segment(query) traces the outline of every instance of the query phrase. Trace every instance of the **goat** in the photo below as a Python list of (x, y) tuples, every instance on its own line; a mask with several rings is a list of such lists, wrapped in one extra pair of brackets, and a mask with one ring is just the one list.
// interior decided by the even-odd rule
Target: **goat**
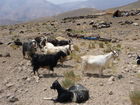
[(28, 60), (29, 59), (30, 59), (32, 54), (36, 52), (37, 44), (35, 40), (31, 40), (27, 42), (24, 42), (22, 45), (22, 50), (23, 58), (26, 58), (25, 56), (27, 55)]
[[(43, 54), (54, 54), (60, 51), (63, 51), (65, 54), (70, 55), (70, 54), (74, 48), (73, 49), (73, 45), (57, 46), (54, 46), (54, 45), (50, 43), (46, 43), (46, 46), (41, 50), (45, 53)], [(62, 66), (65, 59), (60, 59), (60, 61), (62, 64)]]
[(47, 39), (46, 37), (46, 42), (52, 43), (54, 46), (62, 46), (67, 45), (71, 43), (71, 42), (72, 41), (62, 37), (51, 38), (53, 37), (48, 37)]
[(46, 43), (46, 47), (45, 45), (44, 48), (42, 50), (45, 54), (49, 54), (56, 53), (56, 52), (63, 51), (63, 52), (67, 53), (68, 50), (72, 51), (73, 49), (73, 45), (57, 46), (54, 46), (54, 45), (50, 43)]
[(50, 69), (48, 70), (54, 72), (54, 68), (57, 64), (58, 61), (62, 56), (63, 58), (67, 56), (66, 55), (64, 52), (60, 51), (55, 54), (46, 54), (48, 55), (44, 54), (32, 54), (31, 58), (32, 56), (31, 62), (33, 69), (34, 75), (36, 75), (36, 71), (39, 78), (39, 76), (38, 69), (41, 68), (45, 68)]
[(89, 98), (89, 92), (85, 87), (80, 84), (75, 85), (71, 87), (68, 89), (63, 88), (57, 80), (55, 80), (50, 88), (55, 90), (56, 88), (58, 95), (56, 99), (50, 99), (53, 100), (55, 102), (65, 103), (68, 102), (72, 102), (72, 101), (77, 103), (81, 103), (87, 101)]
[(99, 76), (101, 77), (103, 74), (103, 69), (105, 69), (105, 68), (109, 62), (113, 57), (117, 57), (118, 55), (119, 54), (115, 51), (113, 51), (104, 55), (99, 55), (95, 56), (91, 55), (86, 55), (81, 57), (82, 61), (82, 67), (83, 71), (82, 69), (83, 75), (85, 70), (93, 69), (94, 70), (99, 69)]
[(72, 39), (71, 41), (71, 39), (69, 40), (63, 37), (56, 37), (56, 40), (58, 40), (57, 46), (62, 46), (66, 45), (71, 44)]
[(137, 65), (140, 65), (140, 56), (138, 54), (136, 60), (137, 58)]

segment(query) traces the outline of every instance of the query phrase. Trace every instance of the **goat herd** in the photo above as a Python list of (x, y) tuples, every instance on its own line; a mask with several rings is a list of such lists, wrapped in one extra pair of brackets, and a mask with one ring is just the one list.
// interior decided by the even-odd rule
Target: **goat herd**
[[(62, 63), (63, 66), (63, 63), (66, 59), (67, 56), (71, 54), (74, 49), (72, 40), (67, 39), (62, 37), (51, 38), (47, 37), (37, 37), (27, 42), (24, 42), (22, 45), (22, 49), (23, 57), (27, 59), (27, 58), (30, 59), (33, 68), (33, 72), (35, 76), (37, 72), (38, 78), (39, 76), (39, 71), (38, 73), (39, 68), (47, 68), (48, 70), (53, 72), (52, 75), (53, 77), (54, 71), (54, 67), (57, 65), (58, 61)], [(64, 89), (59, 83), (57, 80), (52, 84), (51, 89), (56, 89), (58, 93), (58, 95), (57, 99), (50, 99), (54, 101), (55, 102), (69, 102), (73, 101), (79, 103), (83, 102), (89, 99), (89, 91), (83, 86), (79, 84), (73, 86), (68, 89)], [(99, 74), (100, 78), (103, 74), (103, 71), (111, 59), (114, 58), (118, 57), (118, 53), (117, 52), (112, 50), (111, 52), (103, 55), (99, 55), (95, 56), (91, 55), (85, 55), (81, 57), (82, 63), (81, 63), (83, 75), (85, 72), (85, 70), (98, 70), (99, 72)], [(137, 60), (137, 64), (140, 64), (140, 58), (138, 55)], [(41, 53), (37, 53), (37, 49), (39, 48), (39, 51), (43, 52), (43, 54)]]

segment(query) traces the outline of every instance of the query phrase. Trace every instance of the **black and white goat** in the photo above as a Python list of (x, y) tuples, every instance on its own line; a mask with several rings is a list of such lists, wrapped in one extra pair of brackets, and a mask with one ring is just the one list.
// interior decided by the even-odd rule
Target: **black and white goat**
[(26, 58), (25, 56), (27, 56), (27, 60), (28, 59), (30, 59), (32, 54), (36, 52), (37, 46), (37, 44), (35, 40), (31, 40), (27, 42), (24, 42), (22, 45), (22, 50), (23, 58)]
[(50, 88), (55, 90), (56, 88), (58, 95), (56, 99), (50, 99), (53, 100), (55, 102), (65, 103), (68, 102), (72, 102), (81, 103), (87, 101), (89, 98), (89, 92), (85, 87), (80, 84), (75, 85), (71, 87), (68, 89), (63, 88), (57, 80), (56, 81), (55, 80)]
[(140, 65), (140, 56), (138, 54), (136, 60), (137, 58), (137, 65)]
[(36, 71), (38, 76), (39, 76), (38, 69), (41, 68), (45, 68), (50, 69), (48, 70), (53, 72), (54, 71), (54, 67), (56, 66), (59, 59), (67, 57), (66, 56), (66, 54), (64, 52), (60, 51), (55, 54), (34, 54), (31, 56), (32, 60), (31, 58), (31, 63), (33, 68), (34, 76), (36, 73)]
[(35, 39), (40, 49), (41, 49), (47, 44), (45, 43), (49, 43), (48, 42), (53, 44), (55, 46), (62, 46), (66, 45), (71, 44), (71, 40), (61, 37), (55, 37), (57, 38), (49, 37), (39, 36), (41, 37), (36, 37)]

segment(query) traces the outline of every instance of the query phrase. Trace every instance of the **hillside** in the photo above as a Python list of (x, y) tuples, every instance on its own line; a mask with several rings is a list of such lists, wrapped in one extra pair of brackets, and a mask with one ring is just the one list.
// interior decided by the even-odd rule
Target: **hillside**
[[(140, 67), (137, 63), (136, 58), (137, 58), (137, 54), (140, 55), (140, 15), (129, 16), (125, 17), (113, 18), (110, 14), (96, 17), (72, 19), (64, 20), (60, 19), (50, 20), (35, 21), (12, 25), (0, 26), (0, 105), (64, 105), (60, 103), (55, 103), (50, 100), (46, 100), (44, 98), (57, 97), (57, 92), (49, 88), (55, 80), (58, 80), (62, 85), (66, 79), (66, 73), (71, 73), (70, 77), (74, 80), (76, 84), (81, 84), (86, 87), (89, 91), (90, 96), (89, 100), (85, 102), (79, 105), (133, 105), (130, 99), (130, 93), (135, 90), (139, 95), (140, 87)], [(40, 73), (40, 77), (37, 81), (37, 77), (32, 73), (33, 69), (31, 65), (31, 61), (23, 58), (22, 50), (22, 46), (18, 46), (13, 43), (18, 39), (22, 42), (27, 42), (32, 39), (39, 36), (43, 36), (48, 37), (52, 36), (52, 38), (59, 36), (72, 40), (72, 44), (75, 46), (73, 51), (67, 59), (62, 66), (59, 61), (58, 64), (54, 69), (55, 76), (50, 74), (47, 68), (41, 68), (37, 71)], [(107, 66), (103, 70), (103, 76), (99, 78), (99, 69), (95, 70), (93, 67), (91, 70), (81, 68), (83, 67), (82, 62), (80, 57), (84, 55), (103, 55), (111, 52), (111, 49), (116, 51), (120, 55), (117, 57), (112, 56), (110, 61)], [(105, 40), (88, 40), (82, 38), (79, 36), (94, 36), (93, 39), (97, 36), (99, 36)], [(78, 105), (80, 104), (74, 102), (70, 102), (65, 105)], [(38, 48), (36, 53), (43, 54), (42, 49)], [(65, 84), (69, 84), (72, 82), (66, 81)], [(85, 76), (81, 71), (85, 70)], [(139, 101), (140, 97), (135, 99)], [(75, 75), (74, 75), (70, 72), (73, 71)]]
[(118, 8), (125, 10), (136, 9), (140, 9), (140, 0), (139, 1), (132, 3)]
[(56, 18), (60, 18), (60, 19), (68, 17), (81, 16), (89, 15), (93, 15), (100, 12), (101, 11), (93, 8), (80, 8), (82, 9), (77, 9), (72, 11), (66, 12), (63, 13), (55, 16)]
[[(3, 1), (1, 0), (0, 13), (0, 19), (2, 20), (21, 21), (25, 21), (33, 19), (42, 17), (51, 16), (59, 13), (62, 12), (62, 9), (58, 6), (51, 3), (45, 0), (5, 0)], [(4, 24), (4, 21), (3, 22)]]
[(61, 7), (65, 8), (65, 10), (71, 10), (81, 8), (94, 8), (102, 10), (110, 8), (112, 8), (125, 5), (131, 3), (135, 2), (136, 1), (138, 0), (105, 0), (107, 1), (101, 0), (86, 0), (88, 1), (77, 2), (73, 3), (75, 2), (70, 3), (66, 3), (59, 6), (63, 6)]
[[(109, 8), (112, 8), (128, 4), (138, 0), (106, 0), (106, 2), (103, 1), (105, 0), (88, 0), (80, 2), (81, 1), (75, 2), (73, 2), (61, 4), (57, 4), (57, 5), (47, 1), (48, 0), (0, 0), (0, 20), (4, 20), (0, 22), (0, 23), (5, 24), (17, 23), (17, 21), (19, 22), (23, 22), (39, 18), (45, 17), (58, 15), (58, 14), (70, 11), (71, 12), (68, 12), (73, 15), (72, 16), (76, 16), (72, 14), (78, 14), (79, 15), (80, 13), (84, 14), (92, 13), (92, 10), (90, 9), (86, 9), (86, 11), (83, 9), (83, 13), (81, 10), (77, 10), (81, 12), (77, 12), (73, 13), (71, 11), (76, 10), (81, 8), (96, 8), (97, 10), (101, 10)], [(136, 5), (138, 5), (137, 2)], [(71, 16), (67, 14), (66, 14), (69, 16)], [(9, 21), (6, 21), (7, 20)]]

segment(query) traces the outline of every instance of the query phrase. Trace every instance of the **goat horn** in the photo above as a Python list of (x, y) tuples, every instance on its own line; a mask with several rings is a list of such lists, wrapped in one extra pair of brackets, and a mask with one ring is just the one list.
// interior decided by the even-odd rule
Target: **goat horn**
[(59, 76), (56, 80), (58, 81), (59, 80)]
[(49, 98), (45, 97), (42, 99), (47, 100), (52, 100), (54, 98)]

